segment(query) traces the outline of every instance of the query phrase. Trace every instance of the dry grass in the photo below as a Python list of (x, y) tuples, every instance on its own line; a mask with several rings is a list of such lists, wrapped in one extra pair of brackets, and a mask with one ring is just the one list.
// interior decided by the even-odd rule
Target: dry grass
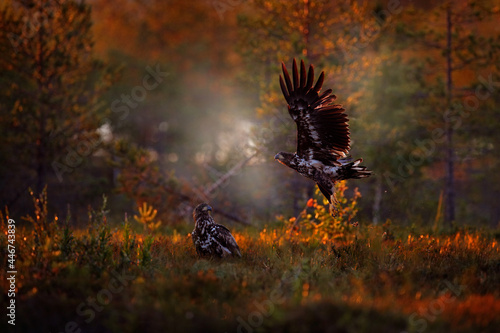
[[(191, 226), (181, 227), (176, 231), (161, 231), (147, 235), (141, 232), (142, 226), (116, 222), (117, 227), (110, 227), (103, 210), (93, 213), (88, 230), (76, 230), (59, 226), (55, 223), (44, 223), (50, 230), (19, 225), (17, 235), (18, 302), (16, 331), (21, 332), (98, 332), (176, 331), (183, 332), (258, 332), (262, 331), (283, 332), (329, 331), (336, 332), (436, 332), (448, 331), (467, 332), (496, 332), (500, 322), (500, 260), (499, 245), (493, 231), (461, 230), (442, 234), (401, 230), (388, 225), (377, 227), (366, 226), (362, 223), (356, 228), (344, 228), (344, 237), (318, 238), (317, 231), (310, 228), (290, 229), (289, 225), (274, 221), (264, 230), (246, 229), (235, 230), (234, 234), (243, 254), (242, 259), (218, 260), (201, 260), (197, 258), (188, 232)], [(0, 243), (6, 244), (5, 223), (3, 219)], [(1, 250), (2, 261), (6, 261), (6, 251)], [(6, 289), (6, 278), (1, 278), (2, 287)], [(8, 326), (3, 319), (1, 327)]]

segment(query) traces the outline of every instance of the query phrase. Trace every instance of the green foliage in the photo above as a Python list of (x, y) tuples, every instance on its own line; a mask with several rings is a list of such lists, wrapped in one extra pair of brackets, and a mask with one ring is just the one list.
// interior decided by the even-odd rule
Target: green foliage
[(103, 202), (101, 208), (98, 210), (89, 209), (89, 229), (87, 234), (82, 237), (82, 240), (79, 244), (85, 256), (82, 256), (78, 259), (81, 263), (89, 266), (91, 273), (99, 275), (104, 270), (113, 264), (112, 256), (113, 252), (111, 241), (112, 236), (110, 227), (107, 221), (107, 215), (109, 212), (107, 209), (107, 197), (103, 195)]
[(62, 234), (60, 242), (58, 246), (62, 252), (63, 258), (69, 258), (69, 256), (73, 253), (73, 249), (75, 238), (74, 238), (72, 230), (70, 230), (68, 225), (67, 223), (62, 231)]
[(123, 230), (122, 251), (120, 252), (123, 262), (123, 260), (130, 261), (130, 257), (131, 257), (134, 250), (137, 246), (136, 238), (134, 233), (130, 230), (130, 225), (127, 219), (123, 224)]
[(140, 265), (144, 267), (149, 265), (151, 263), (152, 257), (151, 253), (151, 249), (153, 242), (153, 237), (149, 234), (144, 240), (142, 246), (139, 250), (139, 255), (138, 253), (139, 261)]

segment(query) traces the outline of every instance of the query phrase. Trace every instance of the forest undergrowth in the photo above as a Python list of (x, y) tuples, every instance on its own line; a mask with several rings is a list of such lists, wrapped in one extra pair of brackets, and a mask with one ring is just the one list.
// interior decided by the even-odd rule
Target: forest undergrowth
[[(193, 224), (164, 228), (154, 220), (154, 210), (144, 205), (134, 219), (109, 221), (105, 197), (102, 208), (89, 211), (88, 229), (71, 227), (70, 218), (63, 222), (47, 213), (47, 192), (34, 197), (35, 213), (15, 221), (17, 309), (16, 332), (128, 332), (147, 331), (264, 332), (306, 332), (310, 331), (353, 332), (496, 332), (500, 322), (500, 255), (497, 230), (480, 230), (463, 227), (447, 230), (419, 227), (403, 228), (390, 221), (377, 227), (355, 219), (357, 193), (349, 199), (344, 196), (345, 183), (339, 189), (339, 215), (335, 218), (329, 216), (327, 208), (320, 199), (311, 199), (298, 217), (288, 218), (280, 216), (262, 228), (250, 227), (230, 227), (243, 255), (242, 259), (210, 260), (197, 258), (190, 235)], [(6, 268), (10, 258), (7, 251), (9, 214), (7, 210), (1, 215), (0, 254)], [(8, 281), (3, 276), (1, 282), (4, 290), (8, 290)], [(0, 327), (11, 329), (4, 317)]]

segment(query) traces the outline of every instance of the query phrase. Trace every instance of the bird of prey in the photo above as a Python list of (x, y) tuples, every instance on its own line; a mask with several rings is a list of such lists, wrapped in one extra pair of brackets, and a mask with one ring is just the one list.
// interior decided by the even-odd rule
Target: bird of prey
[(195, 227), (192, 233), (191, 232), (193, 242), (197, 252), (200, 257), (217, 257), (222, 258), (228, 256), (236, 256), (241, 257), (241, 252), (233, 236), (227, 228), (214, 222), (214, 220), (209, 213), (212, 209), (207, 203), (201, 203), (193, 210), (193, 216), (195, 223)]
[(334, 194), (335, 190), (334, 186), (337, 181), (354, 178), (364, 178), (370, 176), (371, 172), (365, 167), (360, 165), (362, 159), (353, 160), (347, 155), (350, 148), (350, 141), (347, 115), (344, 113), (345, 109), (340, 105), (331, 103), (337, 98), (329, 88), (320, 94), (324, 79), (324, 72), (321, 73), (315, 85), (314, 82), (314, 69), (311, 64), (307, 73), (304, 62), (300, 63), (300, 75), (294, 58), (292, 72), (293, 82), (283, 62), (282, 64), (283, 78), (280, 74), (280, 86), (288, 105), (288, 112), (297, 125), (297, 151), (293, 153), (281, 152), (275, 155), (275, 159), (282, 164), (294, 169), (302, 175), (316, 182), (320, 190), (330, 203), (330, 212), (333, 216), (337, 202)]

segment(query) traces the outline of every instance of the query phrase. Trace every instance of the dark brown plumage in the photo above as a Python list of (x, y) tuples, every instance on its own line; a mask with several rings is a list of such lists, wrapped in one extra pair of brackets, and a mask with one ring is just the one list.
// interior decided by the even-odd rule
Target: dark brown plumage
[(233, 236), (227, 228), (214, 222), (214, 220), (209, 213), (212, 209), (207, 203), (201, 203), (193, 210), (193, 218), (195, 222), (195, 228), (191, 234), (194, 245), (199, 256), (204, 257), (217, 257), (236, 256), (241, 257), (241, 252)]
[(324, 78), (324, 72), (322, 72), (314, 86), (314, 69), (311, 64), (307, 74), (303, 60), (300, 65), (300, 75), (294, 58), (292, 70), (292, 80), (284, 64), (282, 62), (283, 78), (280, 74), (280, 86), (288, 105), (289, 114), (296, 123), (297, 127), (297, 153), (280, 152), (274, 157), (279, 162), (295, 170), (304, 176), (315, 181), (323, 194), (331, 204), (335, 201), (334, 192), (335, 183), (340, 180), (355, 178), (364, 178), (370, 176), (371, 172), (361, 165), (362, 159), (353, 160), (347, 156), (350, 148), (350, 141), (347, 115), (341, 105), (332, 103), (337, 97), (331, 94), (333, 90), (329, 89), (320, 94)]

